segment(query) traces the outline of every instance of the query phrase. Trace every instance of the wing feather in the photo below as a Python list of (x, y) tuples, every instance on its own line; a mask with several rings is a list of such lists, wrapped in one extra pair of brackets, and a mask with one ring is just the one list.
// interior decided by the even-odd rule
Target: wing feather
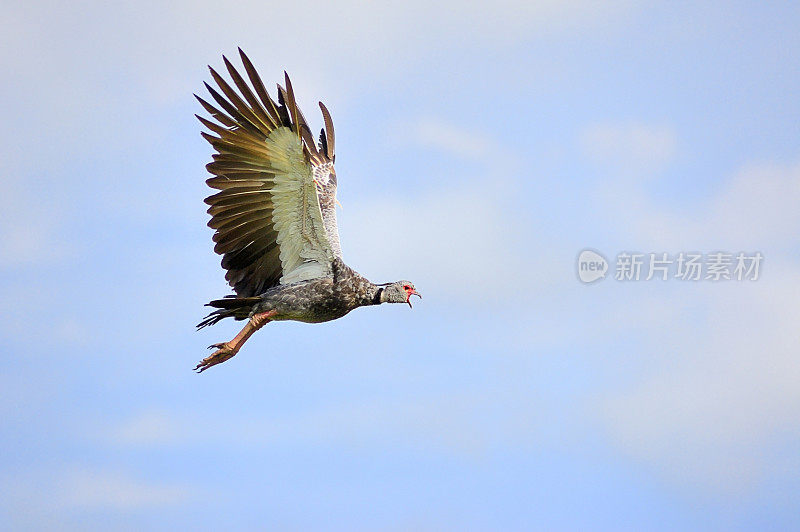
[(249, 59), (243, 51), (239, 47), (240, 56), (244, 66), (252, 85), (262, 102), (264, 107), (272, 118), (275, 126), (288, 125), (281, 121), (277, 106), (268, 93), (260, 77)]
[(223, 57), (224, 62), (227, 70), (240, 92), (248, 102), (250, 108), (258, 117), (258, 118), (266, 128), (267, 132), (279, 125), (271, 115), (262, 107), (250, 88), (241, 76), (236, 70), (227, 58)]
[(335, 200), (335, 176), (331, 161), (333, 131), (330, 116), (323, 107), (326, 146), (320, 151), (314, 143), (309, 127), (297, 104), (290, 79), (285, 75), (286, 90), (279, 86), (278, 105), (270, 97), (250, 60), (240, 49), (240, 54), (249, 83), (224, 56), (223, 61), (233, 84), (227, 82), (217, 71), (209, 67), (211, 76), (219, 90), (205, 84), (216, 106), (196, 95), (201, 105), (212, 118), (197, 117), (209, 132), (200, 133), (216, 151), (206, 168), (213, 176), (205, 182), (217, 192), (205, 199), (211, 219), (208, 224), (214, 231), (215, 252), (222, 255), (222, 267), (227, 270), (226, 279), (240, 297), (255, 296), (278, 284), (286, 284), (331, 275), (333, 258), (340, 256), (338, 234), (332, 243), (328, 206), (332, 183)]
[(225, 114), (220, 111), (208, 102), (195, 94), (195, 97), (199, 102), (203, 108), (217, 120), (222, 124), (227, 127), (236, 127), (236, 122)]
[(335, 135), (331, 116), (326, 106), (320, 101), (319, 106), (323, 115), (325, 126), (323, 132), (325, 135), (326, 155), (333, 163), (335, 160)]

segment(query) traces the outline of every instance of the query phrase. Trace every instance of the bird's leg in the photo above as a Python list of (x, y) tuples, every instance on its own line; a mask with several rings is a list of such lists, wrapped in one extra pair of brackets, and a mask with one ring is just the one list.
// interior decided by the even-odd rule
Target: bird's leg
[(252, 334), (269, 322), (271, 317), (275, 315), (276, 311), (269, 311), (263, 313), (255, 314), (249, 318), (248, 322), (238, 334), (230, 341), (211, 345), (209, 348), (217, 348), (217, 350), (209, 356), (203, 359), (194, 369), (199, 373), (217, 364), (224, 362), (236, 355), (243, 345)]

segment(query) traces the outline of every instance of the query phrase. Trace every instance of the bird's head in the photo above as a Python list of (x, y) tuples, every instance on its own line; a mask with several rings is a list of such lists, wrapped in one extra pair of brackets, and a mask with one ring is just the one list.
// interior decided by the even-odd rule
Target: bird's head
[(415, 289), (412, 282), (403, 280), (392, 283), (386, 285), (381, 296), (381, 302), (396, 303), (407, 303), (411, 308), (410, 298), (413, 294), (422, 297)]

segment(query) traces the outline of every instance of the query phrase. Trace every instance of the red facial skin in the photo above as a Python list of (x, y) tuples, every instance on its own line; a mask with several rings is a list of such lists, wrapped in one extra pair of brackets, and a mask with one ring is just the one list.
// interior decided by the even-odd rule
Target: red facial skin
[(412, 295), (416, 295), (420, 297), (421, 298), (422, 296), (412, 288), (408, 285), (404, 285), (404, 289), (407, 295), (407, 297), (406, 301), (410, 308), (412, 306), (410, 302), (410, 298)]

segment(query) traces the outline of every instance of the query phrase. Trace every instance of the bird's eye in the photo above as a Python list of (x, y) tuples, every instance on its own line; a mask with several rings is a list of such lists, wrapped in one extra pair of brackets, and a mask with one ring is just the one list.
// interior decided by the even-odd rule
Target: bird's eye
[(410, 286), (409, 285), (405, 285), (403, 288), (405, 289), (403, 290), (409, 290), (410, 288)]

